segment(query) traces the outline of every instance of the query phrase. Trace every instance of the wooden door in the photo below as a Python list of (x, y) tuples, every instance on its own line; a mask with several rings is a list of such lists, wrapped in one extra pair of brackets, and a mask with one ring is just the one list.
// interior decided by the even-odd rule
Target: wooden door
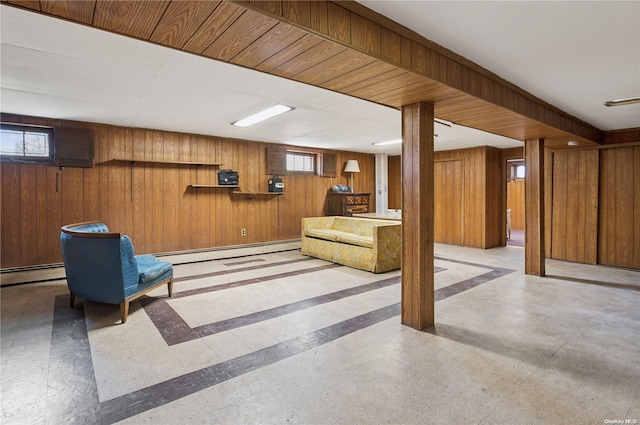
[(507, 209), (511, 209), (511, 229), (516, 230), (524, 230), (524, 207), (525, 203), (524, 194), (524, 179), (507, 182)]
[(388, 209), (402, 209), (402, 204), (401, 196), (402, 188), (402, 169), (401, 156), (388, 156)]
[(464, 210), (463, 199), (463, 184), (464, 178), (463, 169), (463, 162), (461, 159), (453, 160), (439, 161), (435, 162), (434, 171), (434, 219), (435, 225), (434, 232), (435, 242), (458, 245), (463, 245), (463, 214)]
[(551, 235), (551, 258), (561, 260), (595, 264), (597, 259), (598, 179), (599, 155), (598, 150), (558, 151), (553, 154), (553, 199)]

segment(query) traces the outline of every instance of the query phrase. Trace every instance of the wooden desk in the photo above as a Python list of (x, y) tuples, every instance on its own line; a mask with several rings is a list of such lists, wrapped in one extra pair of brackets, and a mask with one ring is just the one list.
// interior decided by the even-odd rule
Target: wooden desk
[(328, 208), (327, 215), (334, 215), (351, 216), (356, 213), (368, 213), (369, 209), (370, 193), (358, 192), (328, 192)]

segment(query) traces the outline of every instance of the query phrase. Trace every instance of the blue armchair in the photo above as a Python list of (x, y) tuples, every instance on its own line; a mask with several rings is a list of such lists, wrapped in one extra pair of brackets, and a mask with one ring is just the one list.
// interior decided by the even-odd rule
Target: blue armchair
[(120, 305), (122, 323), (126, 322), (129, 310), (129, 303), (161, 285), (167, 284), (169, 297), (172, 295), (173, 279), (173, 267), (171, 263), (160, 261), (153, 255), (134, 255), (134, 248), (129, 237), (118, 233), (110, 232), (105, 224), (97, 222), (87, 222), (64, 226), (61, 230), (61, 243), (67, 282), (70, 292), (70, 304), (73, 308), (76, 295), (91, 301)]

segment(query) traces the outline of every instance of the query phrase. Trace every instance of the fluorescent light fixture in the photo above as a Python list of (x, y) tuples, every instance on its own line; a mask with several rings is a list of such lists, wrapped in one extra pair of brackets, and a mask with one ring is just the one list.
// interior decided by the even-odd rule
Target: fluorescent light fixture
[(603, 104), (608, 107), (615, 106), (627, 105), (636, 103), (640, 103), (640, 97), (633, 97), (635, 98), (620, 99), (608, 101)]
[(573, 141), (568, 141), (567, 144), (569, 146), (576, 146), (580, 144), (578, 143), (580, 142), (576, 141), (571, 140)]
[[(382, 146), (389, 145), (400, 144), (402, 143), (402, 139), (398, 139), (396, 140), (395, 140), (379, 142), (372, 143), (372, 145), (377, 146)], [(437, 137), (439, 137), (438, 134), (434, 134), (434, 138)]]
[(372, 143), (372, 145), (377, 146), (391, 145), (396, 144), (400, 144), (402, 143), (402, 139), (396, 139), (398, 140), (393, 140), (380, 142)]
[(241, 127), (247, 127), (258, 123), (268, 119), (290, 111), (295, 108), (289, 106), (278, 104), (269, 108), (247, 117), (231, 123), (233, 125)]

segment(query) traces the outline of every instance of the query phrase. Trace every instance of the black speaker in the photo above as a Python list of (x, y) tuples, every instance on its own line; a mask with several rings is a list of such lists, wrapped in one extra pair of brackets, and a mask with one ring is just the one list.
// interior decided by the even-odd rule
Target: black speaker
[(233, 185), (237, 186), (239, 184), (239, 180), (237, 171), (229, 170), (220, 170), (218, 173), (218, 185)]
[(268, 182), (269, 186), (269, 192), (283, 192), (284, 190), (284, 184), (282, 180), (282, 179), (277, 176), (274, 176), (270, 178)]

